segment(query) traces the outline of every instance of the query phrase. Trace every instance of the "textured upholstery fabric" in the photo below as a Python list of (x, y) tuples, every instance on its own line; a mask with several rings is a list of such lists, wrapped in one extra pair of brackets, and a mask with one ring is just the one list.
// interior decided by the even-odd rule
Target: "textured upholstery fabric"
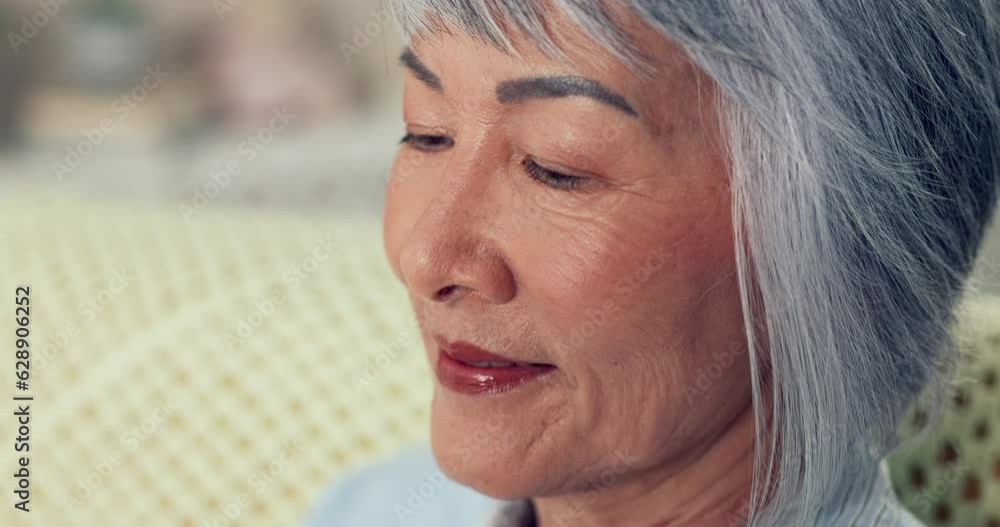
[[(332, 479), (357, 466), (390, 455), (400, 447), (425, 437), (430, 381), (404, 293), (383, 262), (379, 222), (243, 212), (214, 204), (186, 224), (176, 206), (123, 205), (48, 194), (8, 194), (0, 207), (0, 291), (6, 302), (0, 322), (5, 347), (13, 346), (14, 286), (31, 285), (34, 401), (31, 514), (13, 510), (9, 490), (0, 511), (0, 525), (77, 526), (170, 526), (241, 525), (290, 526), (299, 524)], [(1, 395), (5, 401), (0, 431), (6, 445), (16, 433), (10, 398), (14, 391), (13, 356), (4, 355)], [(330, 238), (338, 245), (326, 262), (314, 258)], [(0, 461), (13, 473), (14, 451), (4, 446)], [(284, 303), (268, 309), (266, 301), (276, 292), (286, 295)], [(240, 519), (226, 524), (226, 510)], [(240, 320), (253, 327), (248, 335)]]
[(916, 433), (931, 417), (932, 411), (916, 404), (899, 430), (903, 442), (890, 459), (895, 490), (903, 503), (929, 526), (1000, 527), (1000, 377), (1000, 301), (993, 299), (981, 299), (966, 308), (960, 318), (959, 334), (963, 354), (939, 420), (924, 434)]
[[(213, 204), (186, 223), (176, 205), (120, 204), (58, 194), (8, 191), (0, 211), (0, 297), (8, 300), (0, 309), (0, 335), (13, 335), (13, 298), (16, 285), (31, 285), (33, 362), (32, 481), (31, 514), (0, 508), (0, 525), (149, 526), (297, 525), (309, 515), (331, 480), (425, 437), (431, 382), (404, 293), (383, 261), (379, 220), (240, 211)], [(949, 408), (940, 439), (894, 458), (894, 480), (904, 501), (911, 496), (915, 511), (934, 525), (989, 525), (1000, 504), (1000, 417), (996, 377), (999, 307), (982, 310), (990, 336), (973, 338), (981, 356), (962, 371), (970, 384), (963, 409)], [(948, 484), (940, 494), (952, 523), (933, 521), (941, 506), (935, 500), (924, 515), (917, 500), (919, 488), (940, 488), (942, 441), (953, 441), (955, 456), (968, 456), (970, 472), (978, 477), (978, 500), (965, 499), (967, 484)], [(16, 435), (9, 402), (0, 421), (0, 437)], [(7, 400), (14, 392), (12, 375), (4, 375), (1, 392)], [(13, 470), (13, 450), (5, 448), (0, 460)], [(9, 357), (0, 370), (10, 373), (14, 360)], [(983, 422), (988, 438), (978, 440)]]

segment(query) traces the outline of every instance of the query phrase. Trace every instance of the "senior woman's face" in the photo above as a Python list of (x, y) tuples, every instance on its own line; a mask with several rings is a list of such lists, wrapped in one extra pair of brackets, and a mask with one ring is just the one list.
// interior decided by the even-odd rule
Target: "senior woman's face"
[(462, 34), (417, 38), (402, 59), (408, 69), (404, 99), (405, 132), (388, 191), (384, 227), (386, 251), (395, 273), (407, 287), (437, 379), (432, 410), (432, 446), (441, 467), (453, 478), (496, 497), (548, 496), (580, 490), (613, 473), (615, 480), (681, 463), (745, 412), (750, 400), (749, 377), (736, 284), (728, 175), (713, 107), (712, 85), (675, 47), (650, 32), (635, 30), (640, 45), (655, 59), (658, 71), (651, 79), (640, 79), (581, 33), (565, 27), (567, 61), (552, 60), (518, 39), (521, 60)]

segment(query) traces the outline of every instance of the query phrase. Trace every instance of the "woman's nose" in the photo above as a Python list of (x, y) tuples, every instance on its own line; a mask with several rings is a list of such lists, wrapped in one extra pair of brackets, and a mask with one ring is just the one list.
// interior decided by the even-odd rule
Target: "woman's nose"
[(456, 204), (441, 207), (439, 202), (436, 207), (429, 207), (419, 218), (404, 242), (400, 254), (399, 268), (404, 282), (413, 295), (435, 302), (451, 303), (467, 297), (477, 297), (487, 302), (500, 304), (508, 302), (516, 295), (515, 279), (501, 250), (491, 242), (486, 226), (475, 218), (475, 208)]

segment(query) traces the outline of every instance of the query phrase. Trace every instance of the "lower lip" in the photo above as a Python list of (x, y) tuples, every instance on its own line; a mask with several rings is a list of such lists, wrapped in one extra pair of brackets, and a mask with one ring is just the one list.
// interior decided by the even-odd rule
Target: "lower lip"
[(458, 361), (439, 349), (436, 367), (436, 375), (443, 386), (455, 392), (472, 395), (486, 395), (506, 392), (526, 383), (540, 378), (554, 371), (556, 367), (548, 365), (520, 365), (505, 367), (478, 367)]

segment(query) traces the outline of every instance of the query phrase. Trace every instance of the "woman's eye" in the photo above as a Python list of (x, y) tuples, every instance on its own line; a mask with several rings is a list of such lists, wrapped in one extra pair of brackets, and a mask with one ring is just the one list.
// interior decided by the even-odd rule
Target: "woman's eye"
[(445, 136), (410, 134), (408, 132), (400, 142), (411, 145), (419, 150), (427, 152), (434, 152), (446, 149), (454, 145), (451, 138)]
[(531, 159), (525, 159), (523, 164), (528, 175), (534, 179), (550, 187), (562, 190), (570, 190), (577, 189), (586, 182), (587, 178), (569, 175), (547, 169), (539, 165)]

